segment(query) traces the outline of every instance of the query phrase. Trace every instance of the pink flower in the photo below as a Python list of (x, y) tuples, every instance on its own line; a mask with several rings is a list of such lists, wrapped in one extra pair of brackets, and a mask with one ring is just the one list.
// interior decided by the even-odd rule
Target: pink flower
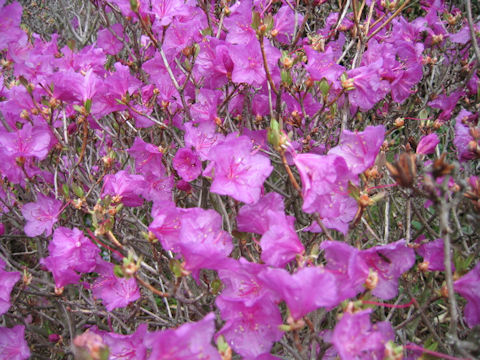
[[(440, 238), (433, 241), (421, 244), (419, 248), (415, 250), (419, 255), (423, 257), (423, 262), (428, 265), (427, 269), (430, 271), (444, 271), (444, 239)], [(455, 267), (452, 260), (452, 268), (454, 271)]]
[(124, 307), (140, 298), (140, 292), (136, 283), (135, 278), (119, 278), (113, 273), (114, 265), (108, 262), (101, 260), (99, 260), (94, 270), (95, 272), (99, 273), (99, 276), (92, 286), (92, 295), (96, 298), (100, 298), (108, 311), (111, 311), (115, 309)]
[[(97, 46), (103, 49), (106, 54), (113, 55), (117, 53), (122, 50), (123, 46), (122, 42), (116, 38), (117, 37), (122, 38), (123, 28), (121, 24), (112, 24), (109, 31), (109, 29), (105, 29), (98, 31), (97, 36)], [(116, 37), (111, 32), (113, 32), (118, 36)]]
[(372, 325), (369, 318), (372, 308), (355, 313), (345, 312), (333, 331), (332, 342), (339, 355), (342, 360), (377, 359), (384, 359), (384, 354), (385, 344), (389, 341), (394, 339), (394, 332), (389, 322), (382, 322)]
[(51, 235), (53, 226), (58, 220), (62, 206), (62, 202), (39, 193), (37, 196), (37, 201), (35, 202), (24, 204), (21, 210), (26, 222), (24, 229), (25, 234), (30, 237), (38, 236), (44, 233), (46, 237)]
[(361, 173), (374, 165), (374, 163), (384, 139), (385, 133), (385, 128), (382, 124), (378, 126), (368, 126), (363, 132), (352, 132), (348, 130), (344, 130), (341, 135), (339, 145), (331, 149), (328, 153), (340, 156), (344, 158), (351, 173), (356, 175)]
[(464, 314), (465, 320), (468, 326), (472, 328), (480, 323), (480, 261), (472, 270), (454, 282), (454, 290), (467, 300), (467, 303), (464, 309)]
[(22, 325), (17, 325), (12, 328), (0, 327), (0, 358), (7, 360), (24, 360), (30, 358), (30, 351), (24, 335), (25, 327)]
[(0, 132), (0, 143), (5, 149), (7, 155), (14, 158), (23, 157), (27, 158), (34, 157), (40, 160), (45, 159), (51, 146), (51, 138), (49, 130), (47, 128), (38, 126), (34, 127), (29, 123), (26, 123), (21, 130), (12, 133), (4, 132)]
[(270, 217), (266, 212), (271, 212), (284, 214), (284, 205), (282, 196), (275, 192), (265, 194), (259, 201), (251, 205), (245, 205), (239, 209), (237, 217), (237, 229), (242, 232), (250, 232), (263, 235), (268, 230)]
[(263, 183), (270, 174), (273, 169), (268, 158), (260, 154), (251, 154), (252, 147), (250, 139), (244, 135), (239, 137), (235, 134), (230, 134), (224, 141), (209, 152), (209, 159), (212, 161), (204, 172), (204, 176), (209, 176), (213, 169), (214, 174), (212, 185), (210, 191), (222, 195), (230, 195), (235, 199), (250, 204), (255, 203), (260, 197), (261, 190)]
[(415, 255), (414, 250), (406, 246), (405, 240), (401, 240), (387, 245), (377, 246), (360, 252), (360, 258), (366, 265), (365, 273), (368, 277), (370, 271), (374, 271), (378, 276), (378, 283), (372, 291), (372, 294), (382, 299), (387, 300), (394, 298), (398, 292), (398, 278), (412, 267), (415, 262)]
[(19, 272), (8, 272), (2, 269), (5, 267), (5, 263), (0, 258), (0, 315), (1, 315), (8, 311), (11, 305), (10, 300), (10, 294), (13, 288), (20, 278), (21, 276)]
[(174, 168), (182, 179), (189, 182), (195, 180), (199, 176), (202, 171), (202, 165), (200, 160), (195, 152), (190, 149), (186, 148), (180, 148), (177, 152), (172, 162)]
[(144, 178), (140, 175), (134, 175), (128, 174), (124, 169), (115, 174), (105, 176), (104, 181), (104, 185), (102, 193), (102, 198), (109, 194), (113, 197), (115, 201), (123, 203), (126, 206), (135, 207), (143, 205), (143, 200), (140, 196), (146, 187)]
[(107, 332), (98, 330), (96, 327), (91, 328), (87, 330), (95, 333), (103, 338), (103, 344), (108, 346), (109, 350), (109, 359), (144, 360), (147, 358), (147, 349), (144, 344), (144, 340), (147, 335), (147, 324), (141, 324), (134, 333), (127, 335), (118, 334), (113, 332)]
[(185, 359), (198, 359), (221, 360), (219, 353), (211, 344), (212, 339), (215, 331), (215, 317), (214, 313), (209, 313), (201, 320), (197, 322), (187, 323), (175, 329), (170, 329), (162, 331), (158, 331), (146, 335), (144, 343), (147, 347), (152, 349), (149, 359), (162, 360)]
[(95, 245), (77, 228), (70, 229), (62, 227), (58, 227), (53, 234), (53, 238), (48, 247), (49, 253), (49, 257), (40, 260), (54, 276), (56, 287), (61, 288), (68, 284), (77, 283), (80, 278), (80, 273), (87, 273), (93, 271), (99, 258), (99, 248)]
[(295, 218), (284, 214), (272, 211), (268, 211), (266, 215), (269, 217), (269, 228), (263, 235), (260, 241), (260, 245), (262, 249), (261, 259), (267, 264), (276, 267), (282, 267), (292, 260), (298, 255), (303, 254), (305, 250), (299, 239), (294, 226)]
[(436, 133), (432, 133), (432, 134), (422, 137), (417, 146), (416, 153), (418, 154), (422, 154), (426, 155), (434, 153), (436, 147), (440, 141)]
[(246, 306), (243, 302), (233, 301), (226, 301), (218, 297), (216, 301), (217, 306), (220, 310), (222, 317), (226, 322), (222, 329), (216, 335), (223, 335), (231, 347), (245, 359), (254, 359), (258, 356), (269, 351), (274, 342), (280, 340), (282, 336), (282, 332), (277, 327), (282, 324), (282, 320), (280, 312), (277, 306), (272, 301), (259, 301), (250, 306)]
[(293, 318), (297, 321), (310, 312), (322, 307), (333, 307), (338, 305), (338, 285), (334, 275), (328, 271), (320, 267), (305, 267), (292, 274), (283, 269), (277, 269), (271, 268), (267, 269), (258, 275), (264, 285), (269, 288), (281, 298), (287, 305)]

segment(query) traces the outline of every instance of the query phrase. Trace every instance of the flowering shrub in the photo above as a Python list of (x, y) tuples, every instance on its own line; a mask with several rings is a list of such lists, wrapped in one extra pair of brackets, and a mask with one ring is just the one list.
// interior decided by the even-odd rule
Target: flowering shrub
[[(460, 5), (444, 0), (357, 1), (290, 0), (108, 0), (35, 2), (23, 8), (18, 2), (0, 0), (0, 159), (0, 359), (91, 359), (402, 359), (419, 358), (472, 359), (480, 356), (480, 261), (479, 254), (480, 184), (478, 179), (480, 74), (480, 8), (469, 0)], [(30, 16), (37, 6), (48, 19), (46, 26)]]

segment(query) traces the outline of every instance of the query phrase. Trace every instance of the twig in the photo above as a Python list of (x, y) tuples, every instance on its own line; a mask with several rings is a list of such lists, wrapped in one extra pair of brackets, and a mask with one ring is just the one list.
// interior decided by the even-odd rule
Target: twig
[(466, 0), (467, 18), (468, 23), (470, 31), (471, 39), (474, 50), (475, 55), (477, 59), (477, 68), (480, 68), (480, 49), (477, 41), (473, 22), (472, 13), (471, 0)]

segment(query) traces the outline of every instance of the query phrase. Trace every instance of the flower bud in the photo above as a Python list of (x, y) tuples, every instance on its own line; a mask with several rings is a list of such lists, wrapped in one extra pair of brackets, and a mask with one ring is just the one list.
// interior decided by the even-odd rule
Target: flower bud
[(375, 289), (378, 284), (378, 280), (379, 280), (377, 272), (371, 269), (369, 270), (369, 274), (365, 282), (365, 288), (369, 290), (371, 290)]

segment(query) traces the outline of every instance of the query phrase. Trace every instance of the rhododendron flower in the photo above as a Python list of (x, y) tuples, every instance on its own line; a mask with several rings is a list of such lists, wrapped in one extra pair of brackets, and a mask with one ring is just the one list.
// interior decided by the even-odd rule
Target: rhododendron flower
[(312, 79), (318, 81), (325, 79), (331, 84), (339, 82), (341, 76), (345, 71), (344, 67), (336, 63), (336, 54), (330, 45), (324, 52), (316, 52), (313, 48), (309, 46), (304, 46), (305, 53), (308, 58), (308, 64), (304, 67), (309, 73)]
[(222, 230), (222, 218), (215, 210), (206, 210), (199, 208), (184, 209), (181, 219), (180, 236), (178, 243), (179, 251), (183, 256), (185, 260), (185, 268), (193, 272), (193, 276), (197, 278), (200, 268), (219, 269), (227, 259), (233, 249), (232, 238), (226, 231)]
[(269, 352), (274, 342), (280, 340), (282, 336), (282, 332), (278, 328), (282, 323), (282, 318), (277, 305), (270, 301), (259, 301), (251, 306), (246, 306), (243, 302), (233, 301), (226, 301), (218, 297), (216, 303), (220, 311), (222, 317), (226, 322), (221, 330), (215, 335), (223, 335), (230, 346), (246, 360), (254, 359), (259, 355)]
[(26, 222), (24, 229), (25, 234), (30, 237), (34, 237), (43, 234), (46, 236), (50, 236), (52, 232), (52, 227), (58, 220), (62, 206), (62, 202), (39, 193), (37, 196), (37, 201), (35, 202), (24, 204), (21, 210)]
[(426, 155), (434, 153), (436, 145), (440, 142), (440, 141), (436, 133), (432, 133), (432, 134), (422, 137), (417, 146), (416, 153), (418, 154), (422, 154)]
[(303, 15), (300, 13), (295, 11), (289, 6), (285, 4), (277, 12), (274, 17), (274, 26), (272, 32), (277, 40), (283, 42), (289, 42), (293, 37), (295, 29), (296, 24), (301, 24), (303, 20)]
[(465, 91), (460, 90), (453, 92), (449, 95), (443, 94), (437, 97), (436, 99), (429, 102), (428, 105), (433, 108), (441, 109), (443, 111), (438, 115), (438, 120), (445, 121), (449, 120), (452, 113), (460, 98), (465, 95)]
[(338, 292), (339, 301), (354, 297), (364, 290), (364, 284), (366, 279), (366, 275), (364, 269), (363, 264), (359, 257), (360, 251), (344, 242), (336, 241), (323, 241), (319, 247), (325, 251), (325, 258), (327, 261), (326, 267), (336, 278), (339, 285)]
[(223, 195), (230, 195), (235, 199), (250, 204), (254, 203), (259, 200), (263, 183), (270, 174), (273, 169), (268, 158), (260, 154), (252, 154), (252, 145), (250, 139), (245, 136), (238, 136), (235, 134), (230, 134), (223, 143), (216, 146), (209, 153), (209, 159), (211, 162), (204, 172), (204, 176), (209, 176), (213, 168), (214, 175), (212, 185), (210, 191), (216, 193)]
[(395, 336), (392, 327), (388, 321), (380, 322), (372, 325), (370, 321), (370, 314), (374, 310), (368, 309), (355, 313), (345, 312), (340, 320), (335, 327), (332, 336), (332, 342), (339, 355), (342, 360), (376, 359), (380, 360), (384, 358), (384, 352), (385, 346), (388, 341), (393, 340)]
[(267, 265), (248, 262), (245, 258), (241, 258), (237, 261), (232, 261), (229, 266), (219, 270), (218, 274), (224, 286), (222, 292), (217, 298), (225, 301), (226, 302), (241, 302), (248, 307), (252, 306), (259, 301), (266, 302), (270, 301), (272, 302), (277, 299), (269, 289), (265, 287), (257, 275), (267, 268)]
[[(426, 269), (430, 271), (444, 271), (444, 239), (440, 238), (433, 241), (421, 244), (416, 250), (419, 255), (423, 257), (423, 262), (426, 266)], [(452, 260), (452, 269), (454, 272), (455, 268)]]
[(100, 250), (77, 228), (70, 229), (62, 227), (58, 227), (53, 234), (53, 238), (48, 247), (49, 252), (49, 256), (41, 260), (41, 261), (54, 276), (55, 283), (57, 288), (61, 288), (68, 284), (72, 284), (78, 282), (81, 273), (85, 273), (93, 271), (99, 258), (99, 254)]
[(10, 302), (10, 294), (13, 288), (20, 278), (21, 276), (19, 272), (8, 272), (3, 269), (5, 266), (5, 262), (0, 258), (0, 315), (1, 315), (8, 311), (11, 305)]
[(187, 323), (175, 329), (170, 329), (147, 334), (145, 338), (144, 343), (147, 347), (152, 349), (149, 359), (162, 360), (187, 359), (198, 359), (221, 360), (220, 355), (217, 350), (211, 343), (215, 330), (215, 317), (214, 313), (209, 313), (200, 321), (191, 323)]
[(25, 326), (21, 325), (17, 325), (12, 328), (0, 327), (0, 358), (7, 360), (24, 360), (30, 358), (30, 351), (27, 343), (24, 336)]
[(260, 241), (260, 245), (262, 249), (261, 259), (267, 264), (276, 267), (282, 267), (298, 255), (303, 254), (305, 250), (296, 233), (294, 225), (295, 219), (294, 217), (286, 216), (270, 210), (267, 214), (269, 218), (269, 228), (263, 235)]
[(105, 53), (110, 55), (114, 55), (121, 51), (123, 47), (122, 42), (118, 38), (122, 38), (123, 29), (122, 25), (117, 23), (110, 26), (110, 29), (105, 29), (98, 31), (97, 36), (97, 46), (103, 49)]
[(216, 127), (214, 123), (206, 122), (201, 122), (197, 124), (189, 123), (185, 124), (185, 145), (188, 147), (193, 147), (197, 152), (201, 160), (203, 161), (208, 159), (208, 155), (211, 149), (218, 144), (224, 139), (224, 136), (216, 132)]
[(382, 124), (377, 126), (367, 126), (363, 132), (352, 132), (348, 130), (344, 130), (341, 135), (339, 145), (331, 149), (328, 153), (340, 156), (344, 158), (350, 172), (356, 175), (361, 173), (372, 166), (373, 166), (381, 146), (383, 144), (385, 133), (385, 128)]
[(462, 109), (456, 118), (455, 129), (455, 137), (453, 141), (457, 151), (459, 161), (465, 161), (474, 159), (478, 155), (473, 152), (471, 147), (471, 143), (476, 144), (478, 142), (474, 140), (471, 133), (470, 126), (473, 125), (471, 121), (473, 117), (472, 113), (464, 109)]
[(17, 130), (15, 133), (4, 132), (0, 132), (0, 145), (2, 145), (7, 155), (14, 158), (25, 157), (25, 158), (34, 157), (40, 160), (45, 159), (50, 149), (51, 141), (50, 131), (46, 128), (41, 126), (37, 126), (33, 127), (31, 123), (26, 123), (21, 130)]
[(106, 175), (104, 179), (104, 185), (102, 193), (102, 198), (109, 194), (115, 202), (120, 202), (127, 206), (135, 207), (143, 205), (143, 200), (140, 196), (144, 191), (146, 184), (142, 175), (133, 175), (129, 174), (124, 170), (122, 170), (113, 175)]
[(465, 305), (464, 312), (465, 321), (470, 328), (472, 328), (480, 323), (480, 261), (472, 270), (454, 282), (454, 290), (467, 300), (467, 304)]
[(245, 205), (239, 209), (237, 217), (237, 230), (244, 232), (250, 232), (263, 235), (268, 229), (271, 216), (267, 215), (267, 212), (273, 212), (277, 214), (284, 214), (284, 205), (282, 196), (275, 192), (265, 194), (259, 201), (251, 205)]
[(269, 288), (281, 298), (287, 305), (293, 318), (297, 320), (320, 307), (333, 307), (339, 304), (338, 295), (338, 285), (335, 276), (327, 270), (320, 267), (305, 267), (292, 274), (283, 269), (279, 269), (269, 268), (258, 275), (263, 282), (265, 286)]
[[(348, 181), (356, 182), (356, 178), (349, 170), (346, 162), (343, 157), (330, 154), (325, 156), (307, 153), (309, 154), (294, 154), (293, 160), (299, 172), (302, 183), (303, 205), (303, 211), (309, 213), (313, 213), (317, 212), (327, 225), (344, 233), (348, 232), (348, 222), (353, 219), (357, 208), (357, 201), (348, 195)], [(319, 231), (314, 225), (310, 231)]]
[(380, 79), (379, 71), (384, 62), (381, 58), (377, 61), (367, 66), (363, 66), (347, 71), (348, 83), (342, 84), (343, 86), (348, 88), (353, 84), (353, 89), (349, 90), (347, 94), (351, 105), (358, 106), (361, 110), (366, 111), (370, 109), (387, 94), (390, 89), (388, 82)]
[(186, 148), (180, 148), (177, 152), (172, 162), (174, 168), (182, 179), (189, 182), (195, 180), (199, 176), (202, 171), (202, 165), (200, 160), (195, 152), (190, 149)]
[(372, 291), (372, 294), (382, 299), (387, 300), (394, 298), (398, 292), (398, 278), (412, 267), (415, 262), (415, 255), (414, 250), (406, 246), (405, 240), (401, 240), (387, 245), (376, 246), (360, 252), (361, 259), (365, 264), (368, 269), (366, 272), (367, 277), (372, 270), (378, 275), (378, 283)]
[(115, 309), (124, 307), (140, 298), (140, 292), (136, 282), (135, 278), (119, 278), (114, 273), (114, 265), (108, 262), (102, 260), (98, 260), (97, 265), (94, 270), (100, 275), (93, 284), (91, 288), (93, 296), (102, 300), (107, 310), (111, 311)]
[(103, 340), (103, 344), (107, 345), (109, 349), (109, 359), (141, 360), (145, 360), (147, 357), (147, 349), (144, 344), (144, 340), (147, 334), (147, 324), (141, 324), (135, 332), (129, 335), (124, 335), (111, 332), (101, 331), (96, 328), (96, 326), (87, 330), (101, 336)]

